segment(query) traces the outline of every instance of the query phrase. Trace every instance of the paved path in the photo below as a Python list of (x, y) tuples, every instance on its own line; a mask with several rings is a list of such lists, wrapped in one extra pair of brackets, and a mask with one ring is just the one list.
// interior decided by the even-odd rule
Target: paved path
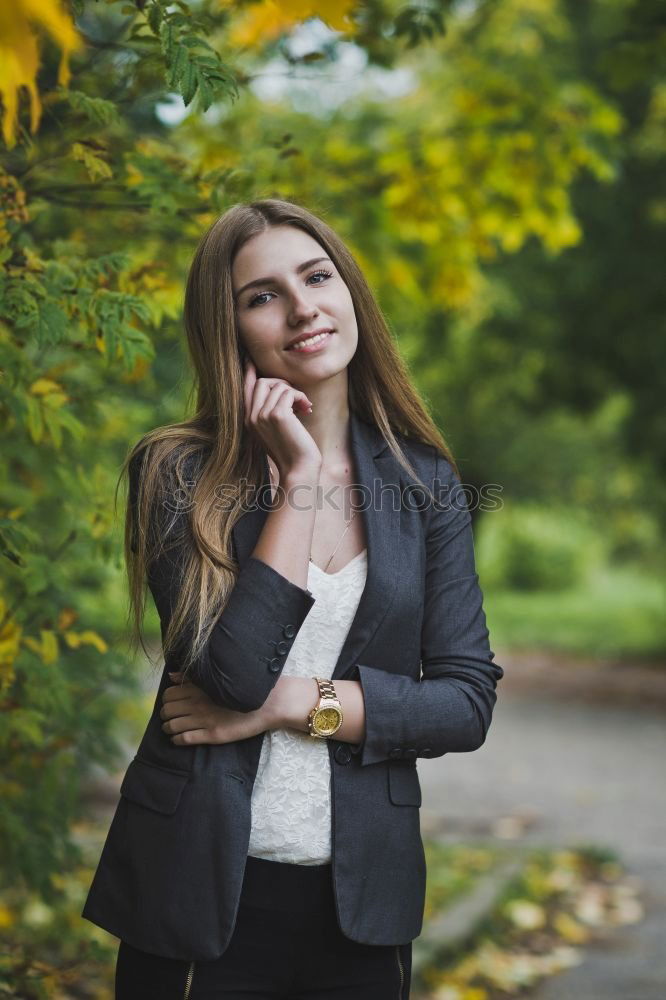
[(666, 798), (662, 790), (666, 755), (666, 704), (660, 696), (651, 700), (645, 688), (663, 691), (663, 675), (637, 666), (635, 694), (617, 681), (617, 667), (599, 668), (568, 666), (570, 679), (557, 680), (559, 666), (548, 672), (523, 661), (514, 664), (497, 653), (497, 659), (507, 671), (498, 691), (498, 701), (486, 745), (472, 754), (451, 754), (436, 760), (418, 759), (423, 794), (422, 829), (453, 840), (492, 837), (559, 846), (595, 843), (613, 848), (641, 886), (647, 916), (642, 922), (615, 930), (601, 944), (590, 948), (584, 963), (551, 979), (532, 994), (535, 1000), (666, 1000)]

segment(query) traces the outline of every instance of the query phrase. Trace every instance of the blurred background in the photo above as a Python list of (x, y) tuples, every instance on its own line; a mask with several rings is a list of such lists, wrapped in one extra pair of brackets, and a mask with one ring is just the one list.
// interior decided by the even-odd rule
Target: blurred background
[(453, 451), (471, 495), (494, 483), (500, 504), (473, 506), (475, 549), (493, 650), (505, 670), (490, 735), (481, 750), (418, 763), (424, 794), (422, 824), (429, 866), (426, 924), (415, 945), (413, 1000), (491, 1000), (518, 995), (553, 1000), (662, 1000), (666, 971), (662, 945), (666, 929), (665, 806), (661, 786), (666, 704), (664, 578), (666, 420), (664, 416), (666, 165), (666, 10), (657, 0), (397, 0), (252, 2), (137, 0), (18, 0), (0, 10), (0, 413), (4, 430), (0, 463), (0, 747), (0, 883), (0, 997), (112, 998), (116, 939), (79, 916), (118, 797), (118, 785), (151, 713), (159, 676), (159, 621), (149, 598), (146, 625), (156, 663), (129, 655), (122, 543), (124, 492), (115, 493), (121, 462), (145, 431), (186, 417), (190, 379), (181, 316), (184, 280), (197, 239), (229, 205), (262, 197), (292, 198), (323, 217), (346, 241), (366, 275), (422, 394)]

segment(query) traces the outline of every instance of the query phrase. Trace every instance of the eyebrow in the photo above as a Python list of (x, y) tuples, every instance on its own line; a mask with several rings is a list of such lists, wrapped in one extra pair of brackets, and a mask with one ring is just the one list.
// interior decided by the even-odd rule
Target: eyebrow
[[(255, 279), (245, 284), (236, 292), (234, 297), (238, 299), (243, 292), (249, 288), (277, 282), (278, 279), (272, 276)], [(321, 257), (313, 258), (306, 261), (297, 266), (296, 273), (300, 274), (314, 264), (319, 262), (328, 260), (333, 263), (326, 255)]]

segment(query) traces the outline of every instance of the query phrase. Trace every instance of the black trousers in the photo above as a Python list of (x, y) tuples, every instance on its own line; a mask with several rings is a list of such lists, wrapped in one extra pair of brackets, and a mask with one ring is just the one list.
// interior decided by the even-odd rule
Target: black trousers
[(341, 933), (337, 922), (330, 864), (313, 866), (289, 864), (248, 856), (236, 924), (229, 946), (217, 960), (193, 962), (166, 958), (140, 951), (121, 940), (116, 963), (115, 1000), (266, 1000), (409, 1000), (413, 945), (368, 945), (352, 941)]

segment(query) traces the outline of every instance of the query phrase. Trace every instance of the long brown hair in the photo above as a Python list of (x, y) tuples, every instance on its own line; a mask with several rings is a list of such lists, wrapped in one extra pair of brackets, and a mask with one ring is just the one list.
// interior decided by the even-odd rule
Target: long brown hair
[[(231, 528), (245, 511), (240, 482), (257, 487), (262, 483), (264, 457), (257, 442), (244, 426), (243, 363), (233, 295), (231, 272), (235, 256), (247, 241), (272, 226), (291, 225), (309, 234), (331, 258), (351, 294), (358, 325), (358, 347), (348, 367), (349, 408), (381, 431), (397, 461), (416, 481), (420, 481), (396, 439), (395, 433), (435, 447), (459, 473), (447, 444), (429, 414), (413, 383), (394, 339), (360, 269), (344, 242), (324, 221), (294, 202), (274, 199), (235, 204), (214, 223), (200, 241), (189, 271), (185, 292), (184, 315), (188, 349), (193, 369), (192, 398), (196, 396), (195, 414), (188, 420), (150, 431), (134, 446), (123, 464), (118, 484), (127, 472), (130, 485), (125, 520), (125, 554), (129, 584), (130, 646), (135, 653), (140, 644), (148, 656), (142, 634), (146, 582), (153, 559), (165, 551), (164, 537), (174, 540), (173, 527), (180, 523), (181, 537), (189, 539), (177, 567), (180, 594), (171, 615), (162, 650), (165, 659), (177, 648), (182, 653), (178, 668), (186, 670), (201, 654), (239, 573), (231, 549)], [(167, 502), (182, 488), (187, 510), (177, 511), (165, 527), (165, 512), (179, 505)], [(219, 504), (219, 483), (225, 484), (225, 504)]]

